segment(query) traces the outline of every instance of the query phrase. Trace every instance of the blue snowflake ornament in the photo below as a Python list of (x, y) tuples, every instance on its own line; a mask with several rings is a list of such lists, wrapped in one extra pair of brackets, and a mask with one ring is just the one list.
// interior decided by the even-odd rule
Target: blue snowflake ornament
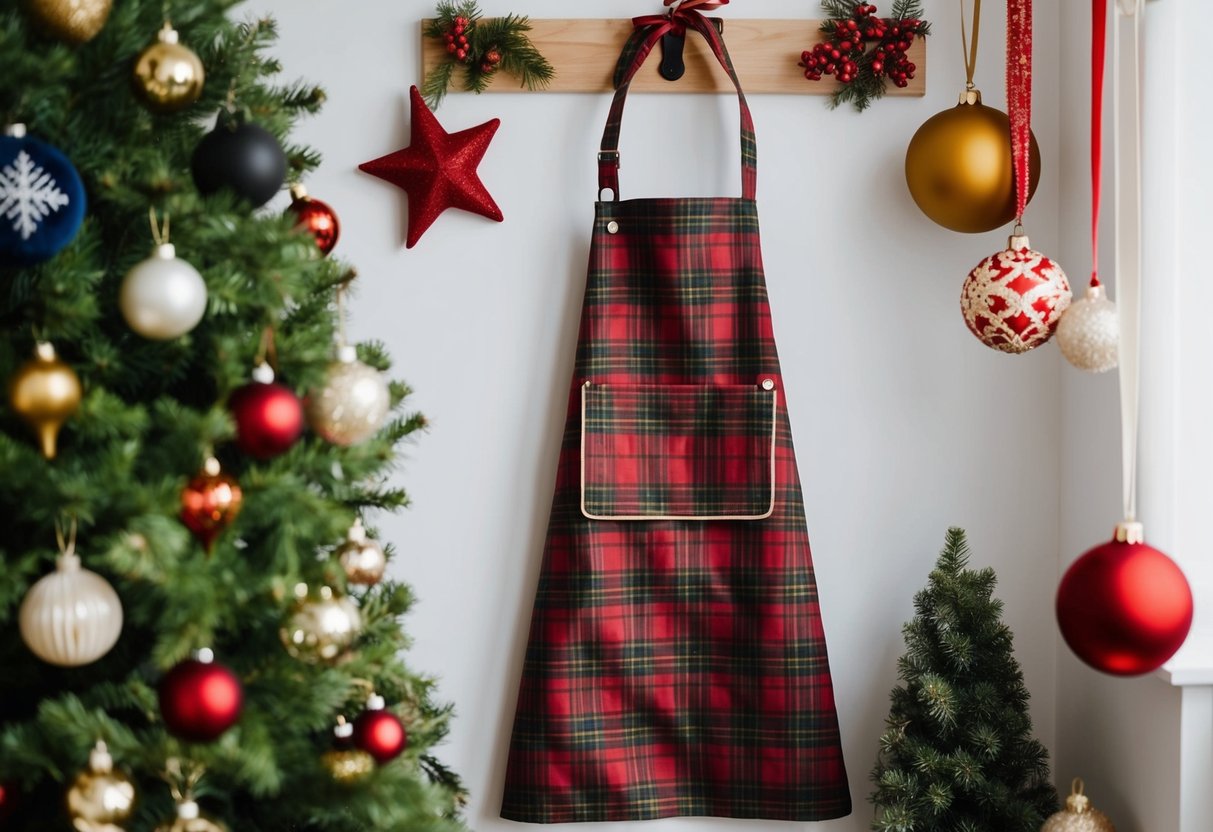
[(9, 128), (9, 135), (0, 135), (0, 266), (28, 266), (46, 261), (63, 249), (77, 234), (85, 213), (85, 191), (80, 176), (68, 158), (56, 148), (44, 142), (25, 135), (22, 129)]

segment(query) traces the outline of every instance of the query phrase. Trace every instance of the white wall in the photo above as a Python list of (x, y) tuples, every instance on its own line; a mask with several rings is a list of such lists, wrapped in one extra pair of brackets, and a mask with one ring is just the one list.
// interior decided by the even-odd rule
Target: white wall
[[(1001, 232), (971, 238), (943, 231), (918, 214), (903, 185), (904, 148), (919, 123), (954, 103), (963, 83), (955, 2), (927, 0), (927, 17), (934, 22), (926, 99), (889, 99), (863, 115), (827, 111), (820, 97), (752, 95), (758, 131), (761, 208), (768, 279), (806, 501), (856, 813), (818, 827), (833, 832), (866, 830), (871, 818), (868, 777), (902, 646), (899, 630), (951, 524), (968, 528), (977, 566), (994, 565), (1029, 687), (1038, 736), (1053, 745), (1055, 640), (1052, 610), (1060, 526), (1060, 360), (1053, 346), (1019, 359), (987, 351), (966, 331), (957, 306), (962, 277), (978, 260), (1006, 243)], [(338, 253), (362, 274), (351, 321), (354, 337), (385, 339), (434, 427), (409, 453), (400, 477), (415, 497), (413, 510), (382, 525), (402, 553), (395, 572), (416, 586), (421, 602), (409, 623), (417, 643), (408, 660), (442, 677), (441, 693), (459, 707), (451, 741), (441, 752), (472, 788), (470, 822), (482, 832), (511, 827), (496, 817), (513, 707), (550, 500), (573, 354), (595, 190), (594, 154), (608, 105), (608, 95), (453, 95), (438, 113), (450, 131), (500, 116), (503, 124), (479, 171), (506, 214), (503, 226), (457, 212), (444, 215), (411, 252), (403, 248), (405, 195), (355, 169), (358, 163), (408, 145), (407, 90), (419, 78), (418, 20), (433, 13), (429, 0), (363, 0), (351, 3), (256, 0), (250, 7), (279, 15), (286, 77), (304, 76), (325, 84), (331, 98), (323, 114), (304, 125), (300, 136), (326, 153), (326, 165), (308, 183), (312, 194), (333, 204), (344, 222)], [(637, 96), (630, 102), (624, 129), (624, 196), (737, 194), (737, 104), (729, 97)], [(1036, 126), (1047, 174), (1028, 216), (1036, 247), (1059, 251), (1059, 87), (1038, 84)], [(658, 10), (657, 2), (485, 0), (485, 13), (521, 12), (537, 17), (626, 16)], [(1001, 13), (990, 7), (978, 80), (990, 105), (1002, 103)], [(1051, 78), (1059, 53), (1056, 1), (1037, 7), (1037, 78)], [(723, 16), (805, 17), (817, 11), (804, 0), (737, 0)], [(697, 819), (652, 823), (654, 830), (751, 829), (765, 824)]]

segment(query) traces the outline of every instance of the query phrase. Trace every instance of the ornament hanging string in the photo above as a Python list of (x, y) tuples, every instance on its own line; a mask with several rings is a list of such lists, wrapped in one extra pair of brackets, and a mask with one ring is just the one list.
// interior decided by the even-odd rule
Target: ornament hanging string
[[(1139, 409), (1140, 405), (1140, 360), (1142, 241), (1141, 203), (1141, 20), (1144, 15), (1144, 0), (1118, 0), (1119, 13), (1114, 28), (1114, 106), (1116, 174), (1115, 179), (1116, 232), (1115, 263), (1121, 334), (1119, 346), (1119, 374), (1121, 401), (1123, 490), (1125, 520), (1136, 520), (1136, 489)], [(1126, 62), (1122, 56), (1122, 16), (1132, 19), (1131, 53)], [(1122, 89), (1122, 72), (1131, 74), (1128, 91)]]
[(57, 520), (55, 524), (56, 539), (61, 557), (66, 560), (72, 560), (76, 558), (75, 552), (77, 537), (77, 520), (73, 515), (67, 525), (67, 529), (65, 533), (63, 521)]
[(962, 51), (966, 74), (966, 89), (970, 91), (975, 89), (974, 79), (977, 62), (981, 15), (981, 0), (973, 0), (973, 18), (971, 30), (971, 35), (966, 32), (965, 0), (960, 0)]
[(1103, 121), (1103, 92), (1105, 79), (1106, 53), (1107, 0), (1092, 0), (1092, 80), (1091, 103), (1091, 145), (1092, 211), (1091, 241), (1092, 247), (1092, 271), (1090, 285), (1095, 288), (1101, 285), (1099, 278), (1099, 229), (1102, 189), (1103, 145), (1102, 141)]
[(1023, 214), (1028, 201), (1030, 182), (1029, 172), (1031, 128), (1032, 68), (1032, 0), (1007, 0), (1006, 88), (1014, 171), (1017, 235), (1022, 224)]
[(149, 207), (149, 220), (151, 228), (153, 240), (158, 247), (169, 243), (170, 235), (170, 215), (166, 213), (163, 224), (158, 223), (156, 211), (154, 207)]

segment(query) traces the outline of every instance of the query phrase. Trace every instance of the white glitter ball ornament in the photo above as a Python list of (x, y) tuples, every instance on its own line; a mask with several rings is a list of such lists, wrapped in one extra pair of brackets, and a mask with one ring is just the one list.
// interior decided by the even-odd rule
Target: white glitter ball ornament
[(89, 664), (106, 655), (119, 639), (123, 624), (123, 609), (117, 593), (102, 576), (82, 568), (77, 554), (69, 552), (59, 556), (56, 571), (44, 577), (32, 586), (24, 598), (19, 613), (19, 627), (22, 638), (33, 653), (45, 662), (62, 667), (77, 667)]
[(329, 365), (327, 378), (323, 386), (309, 395), (306, 404), (307, 416), (312, 429), (319, 435), (331, 443), (342, 446), (355, 445), (371, 437), (381, 428), (390, 409), (390, 394), (387, 382), (380, 372), (357, 360), (354, 347), (342, 346), (338, 353), (338, 359)]
[(1023, 353), (1042, 345), (1052, 337), (1059, 319), (1072, 302), (1072, 293), (1066, 276), (1058, 264), (1039, 252), (1032, 250), (1027, 235), (1017, 234), (1012, 236), (1006, 249), (984, 259), (969, 274), (962, 289), (961, 309), (970, 331), (990, 348), (1013, 354)]
[(1057, 341), (1063, 355), (1076, 369), (1096, 373), (1103, 373), (1116, 368), (1118, 361), (1120, 326), (1117, 306), (1106, 297), (1103, 286), (1090, 286), (1085, 297), (1073, 303), (1062, 317), (1057, 329)]

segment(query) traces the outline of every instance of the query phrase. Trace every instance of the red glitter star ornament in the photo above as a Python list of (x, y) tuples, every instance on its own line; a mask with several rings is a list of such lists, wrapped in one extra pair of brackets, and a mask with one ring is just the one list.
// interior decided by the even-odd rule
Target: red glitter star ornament
[(425, 103), (417, 87), (411, 87), (411, 143), (409, 147), (359, 165), (361, 170), (403, 188), (409, 195), (409, 214), (407, 248), (412, 248), (424, 233), (446, 209), (455, 208), (484, 216), (499, 222), (503, 220), (503, 214), (478, 176), (476, 170), (500, 124), (499, 118), (456, 133), (447, 133)]

